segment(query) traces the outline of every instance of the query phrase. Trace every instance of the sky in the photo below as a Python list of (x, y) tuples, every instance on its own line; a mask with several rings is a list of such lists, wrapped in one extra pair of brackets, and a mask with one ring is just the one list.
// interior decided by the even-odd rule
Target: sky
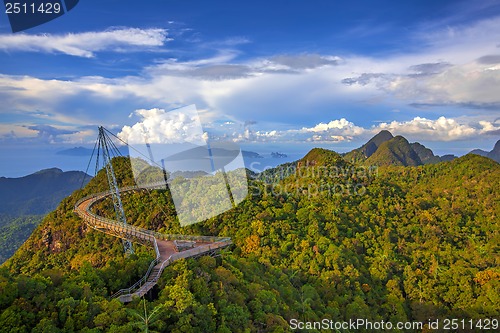
[(108, 1), (86, 0), (61, 17), (23, 32), (12, 33), (7, 16), (0, 12), (0, 157), (0, 176), (19, 176), (59, 162), (56, 157), (42, 163), (39, 154), (76, 146), (91, 147), (97, 136), (97, 126), (103, 126), (123, 136), (127, 128), (155, 122), (158, 114), (187, 105), (195, 104), (208, 140), (231, 140), (254, 150), (295, 151), (321, 145), (342, 153), (358, 147), (381, 130), (386, 129), (413, 142), (419, 141), (439, 154), (452, 153), (460, 156), (475, 148), (490, 150), (500, 137), (500, 1), (384, 1), (278, 0), (228, 1), (222, 0)]

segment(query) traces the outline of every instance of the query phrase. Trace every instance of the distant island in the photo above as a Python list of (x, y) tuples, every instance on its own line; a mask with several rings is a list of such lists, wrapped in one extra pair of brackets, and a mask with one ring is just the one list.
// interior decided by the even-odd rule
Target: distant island
[(264, 157), (259, 154), (259, 153), (251, 151), (246, 151), (244, 150), (242, 151), (243, 157), (250, 158), (262, 158)]
[[(76, 156), (89, 156), (91, 155), (93, 150), (88, 148), (83, 147), (79, 146), (81, 147), (76, 147), (59, 151), (56, 153), (57, 155)], [(256, 152), (243, 150), (242, 153), (244, 157), (249, 158), (263, 158), (263, 156)], [(128, 152), (125, 151), (121, 151), (123, 155), (128, 155)], [(284, 156), (281, 157), (287, 157), (283, 153)]]
[(81, 147), (76, 147), (59, 151), (55, 154), (59, 155), (76, 156), (90, 156), (92, 153), (92, 149), (86, 148), (79, 146)]
[(284, 158), (289, 157), (286, 154), (278, 152), (272, 152), (271, 155), (273, 158)]
[[(79, 147), (75, 147), (59, 151), (56, 152), (57, 155), (74, 156), (81, 156), (79, 157), (86, 156), (91, 156), (93, 151), (93, 149), (87, 148), (80, 146)], [(129, 155), (128, 154), (128, 149), (124, 147), (118, 147), (118, 149), (123, 156)]]

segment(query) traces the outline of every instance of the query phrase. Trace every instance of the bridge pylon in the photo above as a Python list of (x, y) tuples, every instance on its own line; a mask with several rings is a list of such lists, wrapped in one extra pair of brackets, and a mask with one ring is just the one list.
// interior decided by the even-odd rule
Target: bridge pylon
[[(99, 166), (99, 157), (102, 156), (102, 163), (106, 171), (108, 182), (116, 216), (116, 220), (120, 223), (127, 224), (126, 217), (123, 207), (120, 195), (120, 190), (117, 184), (116, 178), (111, 161), (112, 159), (110, 150), (116, 154), (119, 154), (119, 150), (114, 144), (106, 132), (105, 128), (100, 125), (97, 142), (98, 152), (97, 150), (96, 170), (96, 174)], [(122, 239), (125, 253), (129, 255), (134, 253), (132, 242), (128, 239)]]

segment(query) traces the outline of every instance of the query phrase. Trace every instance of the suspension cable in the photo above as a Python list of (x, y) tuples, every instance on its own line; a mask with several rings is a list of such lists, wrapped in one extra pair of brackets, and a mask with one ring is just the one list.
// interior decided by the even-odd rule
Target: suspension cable
[(94, 145), (94, 147), (86, 169), (85, 174), (82, 179), (82, 184), (81, 182), (80, 190), (84, 189), (83, 188), (84, 183), (85, 179), (88, 174), (88, 171), (93, 157), (97, 146), (97, 140)]

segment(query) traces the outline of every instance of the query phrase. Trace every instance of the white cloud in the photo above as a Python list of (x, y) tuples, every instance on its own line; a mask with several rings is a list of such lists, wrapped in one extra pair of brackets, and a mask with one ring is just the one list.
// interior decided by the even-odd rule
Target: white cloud
[(344, 136), (332, 135), (331, 138), (332, 141), (337, 142), (350, 141), (354, 138), (350, 136)]
[(60, 140), (61, 138), (62, 143), (71, 144), (86, 144), (90, 142), (89, 138), (95, 139), (97, 135), (95, 130), (87, 129), (83, 129), (81, 130), (77, 130), (73, 133), (67, 134), (63, 134), (59, 135)]
[(140, 47), (140, 51), (144, 51), (144, 47), (156, 47), (164, 45), (165, 42), (169, 40), (165, 29), (149, 29), (127, 28), (120, 28), (111, 30), (95, 32), (87, 32), (61, 35), (45, 34), (41, 35), (19, 34), (0, 34), (0, 50), (9, 52), (14, 51), (55, 53), (61, 53), (74, 56), (90, 58), (95, 56), (95, 52), (107, 50), (116, 51), (125, 50), (129, 51), (134, 47)]
[[(381, 110), (400, 110), (396, 122), (388, 122), (383, 126), (392, 127), (398, 133), (429, 139), (457, 140), (493, 132), (498, 129), (490, 120), (498, 116), (500, 101), (500, 67), (494, 62), (499, 51), (500, 29), (491, 29), (500, 19), (478, 22), (471, 27), (454, 27), (453, 32), (427, 33), (410, 41), (419, 51), (380, 58), (350, 55), (341, 58), (334, 55), (316, 54), (281, 55), (242, 60), (237, 50), (222, 50), (214, 56), (188, 61), (168, 59), (148, 67), (140, 74), (110, 79), (96, 76), (64, 80), (47, 80), (26, 76), (0, 76), (0, 95), (3, 105), (2, 109), (30, 112), (38, 108), (58, 122), (69, 124), (110, 123), (130, 123), (127, 117), (134, 109), (167, 108), (194, 103), (206, 111), (201, 115), (211, 120), (231, 119), (238, 123), (254, 118), (261, 124), (279, 124), (283, 127), (264, 126), (255, 130), (243, 129), (230, 135), (237, 140), (283, 141), (314, 140), (333, 142), (348, 141), (378, 129), (369, 127), (371, 120), (387, 116), (387, 111), (373, 111), (369, 108)], [(167, 39), (166, 31), (159, 29), (122, 29), (105, 32), (42, 36), (16, 35), (10, 41), (0, 34), (0, 50), (21, 49), (48, 52), (61, 52), (82, 56), (92, 56), (100, 50), (146, 45), (153, 47), (163, 45)], [(434, 106), (425, 110), (425, 118), (400, 121), (410, 105), (419, 103)], [(460, 122), (458, 117), (472, 113), (466, 109), (475, 107), (476, 123)], [(302, 128), (298, 125), (305, 122), (317, 125)], [(325, 119), (340, 118), (324, 123), (319, 122)], [(349, 105), (349, 113), (343, 110), (344, 105)], [(356, 124), (345, 119), (355, 120)], [(114, 103), (121, 103), (117, 108)]]
[(428, 119), (420, 117), (416, 117), (412, 120), (400, 122), (394, 121), (387, 123), (382, 123), (372, 128), (371, 132), (375, 133), (381, 130), (388, 130), (396, 135), (402, 135), (415, 140), (438, 141), (450, 141), (470, 139), (475, 136), (500, 129), (500, 127), (491, 122), (485, 121), (480, 121), (479, 126), (475, 126), (458, 122), (457, 120), (441, 116), (435, 120)]
[(268, 131), (262, 130), (253, 131), (250, 127), (246, 127), (243, 133), (233, 133), (233, 140), (238, 142), (242, 141), (259, 142), (309, 142), (313, 141), (318, 142), (326, 142), (333, 143), (337, 142), (350, 141), (356, 136), (364, 134), (367, 130), (343, 118), (338, 120), (333, 120), (327, 123), (320, 123), (312, 127), (304, 127), (299, 129), (291, 128), (279, 130), (272, 130)]
[(262, 58), (252, 59), (245, 62), (236, 62), (236, 59), (240, 52), (230, 49), (219, 50), (217, 55), (204, 59), (185, 61), (179, 61), (179, 59), (172, 58), (164, 60), (153, 66), (148, 66), (146, 69), (148, 73), (155, 76), (162, 75), (169, 75), (198, 78), (205, 80), (222, 80), (244, 78), (276, 73), (300, 74), (316, 68), (329, 67), (337, 65), (341, 59), (335, 56), (312, 54), (286, 55), (278, 55), (266, 58)]
[(38, 136), (38, 131), (29, 128), (25, 126), (14, 124), (0, 124), (0, 140), (13, 140), (30, 138), (34, 138)]
[(471, 24), (467, 25), (446, 25), (439, 28), (431, 27), (432, 30), (427, 29), (423, 29), (416, 34), (416, 40), (436, 53), (445, 54), (453, 57), (456, 63), (463, 63), (467, 62), (478, 53), (484, 54), (495, 49), (498, 43), (500, 35), (498, 28), (500, 21), (500, 17), (495, 17), (491, 18), (478, 20)]
[(344, 134), (357, 135), (362, 134), (365, 130), (361, 127), (357, 126), (353, 123), (348, 121), (344, 118), (338, 120), (333, 120), (328, 123), (320, 123), (313, 127), (309, 128), (304, 127), (301, 131), (308, 132), (335, 132)]
[(500, 39), (500, 16), (492, 19), (482, 20), (467, 26), (450, 26), (437, 30), (426, 29), (419, 32), (408, 42), (414, 45), (417, 51), (389, 56), (382, 59), (363, 57), (351, 57), (346, 59), (346, 63), (351, 72), (344, 77), (343, 82), (353, 91), (358, 91), (375, 88), (389, 97), (393, 96), (405, 103), (439, 104), (480, 107), (491, 107), (491, 105), (500, 105), (500, 94), (497, 93), (500, 82), (500, 67), (493, 63), (499, 54), (498, 43)]
[(500, 85), (500, 69), (495, 68), (488, 65), (472, 62), (467, 64), (453, 66), (439, 74), (422, 77), (400, 76), (391, 82), (387, 88), (394, 93), (400, 98), (420, 103), (478, 105), (476, 106), (495, 104), (500, 104), (500, 96), (497, 89)]
[(406, 137), (411, 141), (444, 141), (448, 142), (471, 139), (483, 135), (494, 135), (500, 133), (500, 122), (492, 122), (483, 120), (470, 122), (452, 118), (447, 118), (442, 116), (436, 119), (429, 119), (422, 117), (416, 117), (407, 121), (398, 121), (386, 122), (370, 127), (364, 127), (358, 126), (344, 118), (337, 120), (333, 120), (327, 123), (320, 123), (311, 127), (304, 127), (300, 129), (289, 128), (289, 129), (266, 131), (260, 130), (254, 131), (247, 127), (242, 134), (233, 133), (233, 141), (239, 141), (262, 142), (296, 142), (313, 142), (332, 143), (349, 142), (355, 140), (365, 140), (383, 130), (388, 130), (395, 135), (401, 135)]
[(21, 125), (17, 124), (0, 124), (0, 141), (5, 141), (23, 143), (54, 143), (83, 144), (89, 143), (89, 137), (93, 137), (95, 140), (95, 131), (88, 129), (78, 129), (74, 126), (60, 126), (29, 124), (25, 124)]
[(201, 145), (205, 145), (206, 135), (202, 130), (201, 123), (196, 108), (192, 105), (180, 109), (167, 112), (165, 110), (156, 108), (148, 110), (142, 109), (136, 111), (136, 115), (140, 116), (141, 120), (132, 126), (124, 126), (117, 136), (130, 144), (159, 143), (191, 143)]
[(322, 135), (314, 134), (314, 135), (307, 139), (306, 141), (310, 142), (327, 143), (333, 143), (348, 142), (352, 140), (354, 138), (351, 136), (331, 135)]
[(500, 122), (491, 122), (485, 121), (481, 120), (483, 121), (479, 121), (479, 125), (483, 128), (481, 130), (481, 134), (485, 134), (494, 133), (500, 134)]

